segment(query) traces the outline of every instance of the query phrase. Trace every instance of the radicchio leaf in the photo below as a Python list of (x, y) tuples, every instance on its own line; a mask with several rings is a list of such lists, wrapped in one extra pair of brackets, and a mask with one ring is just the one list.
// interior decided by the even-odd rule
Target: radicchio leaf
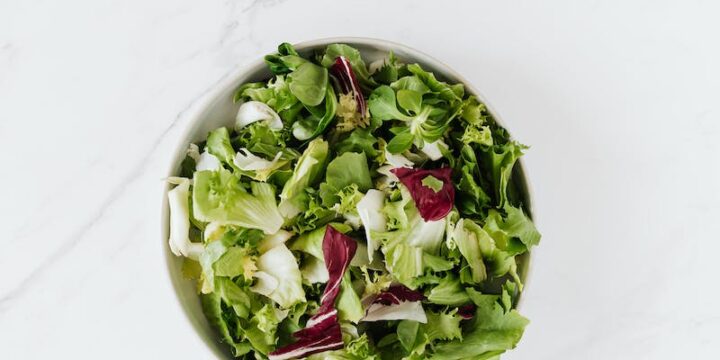
[(388, 289), (377, 295), (368, 309), (363, 321), (396, 320), (413, 320), (423, 323), (427, 323), (427, 318), (420, 301), (424, 299), (423, 294), (418, 291), (412, 290), (402, 285), (391, 285)]
[(321, 305), (316, 314), (308, 320), (305, 328), (294, 333), (297, 342), (278, 349), (268, 355), (270, 360), (279, 360), (303, 357), (321, 352), (343, 348), (342, 334), (335, 305), (335, 301), (340, 291), (340, 285), (344, 274), (357, 249), (357, 243), (351, 238), (336, 230), (331, 226), (327, 226), (323, 241), (323, 255), (329, 276), (327, 284), (321, 299)]
[(269, 360), (282, 360), (305, 357), (314, 354), (327, 351), (340, 349), (344, 346), (341, 329), (337, 319), (337, 314), (335, 311), (334, 316), (330, 317), (325, 320), (318, 323), (313, 327), (304, 329), (293, 334), (299, 341), (270, 353), (268, 357)]
[[(439, 220), (445, 217), (452, 209), (454, 204), (455, 192), (451, 179), (452, 168), (448, 167), (438, 169), (422, 169), (396, 168), (391, 170), (408, 189), (412, 197), (415, 202), (421, 216), (426, 221), (430, 221)], [(430, 176), (443, 182), (442, 188), (437, 191), (423, 183), (423, 180)]]
[(398, 304), (403, 301), (420, 301), (424, 299), (422, 292), (412, 290), (402, 285), (392, 285), (385, 291), (379, 294), (372, 303), (377, 303), (381, 304), (386, 305)]
[(457, 314), (464, 320), (468, 320), (473, 318), (474, 316), (475, 310), (476, 308), (474, 304), (469, 304), (458, 307), (458, 309)]
[(323, 254), (327, 270), (329, 275), (329, 279), (321, 299), (321, 305), (318, 312), (310, 321), (334, 309), (334, 304), (340, 290), (340, 285), (344, 274), (357, 249), (357, 243), (350, 237), (336, 230), (331, 226), (327, 226), (323, 241)]
[(360, 86), (349, 61), (343, 56), (338, 56), (330, 69), (333, 76), (337, 79), (342, 92), (352, 94), (357, 104), (357, 110), (360, 114), (361, 118), (365, 118), (367, 113), (367, 105), (364, 97), (361, 91)]

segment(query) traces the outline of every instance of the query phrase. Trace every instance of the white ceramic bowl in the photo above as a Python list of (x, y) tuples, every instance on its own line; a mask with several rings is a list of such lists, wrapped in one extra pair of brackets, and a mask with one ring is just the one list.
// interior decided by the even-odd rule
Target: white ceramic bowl
[[(272, 76), (261, 58), (240, 68), (228, 75), (200, 99), (189, 113), (184, 114), (187, 119), (188, 125), (179, 141), (167, 176), (175, 176), (179, 173), (181, 161), (186, 157), (186, 151), (190, 143), (205, 140), (209, 131), (222, 126), (232, 126), (239, 106), (231, 101), (237, 88), (244, 83), (265, 80)], [(359, 49), (368, 64), (375, 60), (385, 57), (391, 49), (403, 63), (419, 63), (425, 69), (432, 72), (441, 80), (456, 83), (463, 83), (467, 92), (476, 96), (483, 102), (498, 123), (504, 125), (498, 114), (475, 88), (460, 75), (441, 62), (421, 52), (401, 44), (378, 39), (347, 37), (321, 39), (305, 42), (294, 45), (297, 51), (304, 56), (322, 50), (328, 45), (334, 43), (344, 43)], [(202, 311), (195, 282), (184, 279), (181, 273), (182, 259), (172, 254), (167, 243), (169, 232), (169, 220), (166, 194), (170, 187), (166, 187), (163, 196), (161, 224), (162, 242), (170, 278), (179, 300), (190, 323), (212, 351), (219, 358), (232, 358), (226, 345), (219, 342), (220, 336), (210, 327)], [(525, 195), (524, 202), (528, 211), (531, 212), (531, 195), (521, 162), (515, 165), (513, 179)], [(526, 283), (529, 270), (529, 257), (527, 254), (521, 261), (518, 269), (521, 277)]]

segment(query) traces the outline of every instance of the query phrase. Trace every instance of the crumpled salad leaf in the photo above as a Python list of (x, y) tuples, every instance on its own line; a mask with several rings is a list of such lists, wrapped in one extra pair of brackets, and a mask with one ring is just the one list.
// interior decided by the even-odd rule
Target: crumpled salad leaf
[(516, 165), (527, 147), (513, 140), (478, 98), (465, 92), (465, 86), (448, 82), (417, 64), (407, 64), (394, 53), (368, 64), (360, 51), (346, 44), (332, 44), (318, 54), (301, 53), (285, 42), (264, 59), (273, 76), (262, 81), (241, 84), (233, 97), (238, 115), (227, 120), (227, 126), (210, 131), (205, 141), (190, 145), (177, 177), (166, 179), (174, 187), (167, 193), (170, 213), (168, 246), (173, 254), (183, 257), (183, 275), (196, 284), (206, 318), (235, 357), (245, 359), (344, 359), (498, 359), (501, 354), (517, 346), (528, 321), (515, 310), (522, 291), (528, 251), (539, 244), (541, 236), (533, 222)]

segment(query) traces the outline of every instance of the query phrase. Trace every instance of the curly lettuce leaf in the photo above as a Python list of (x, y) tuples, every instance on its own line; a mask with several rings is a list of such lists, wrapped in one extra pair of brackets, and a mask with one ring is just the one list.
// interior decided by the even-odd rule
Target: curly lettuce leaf
[(221, 127), (210, 132), (208, 136), (206, 148), (209, 153), (225, 164), (238, 171), (241, 170), (234, 164), (235, 152), (231, 145), (228, 128)]
[(217, 171), (199, 171), (194, 174), (192, 199), (194, 216), (201, 221), (237, 225), (248, 228), (263, 230), (267, 235), (277, 232), (283, 224), (283, 219), (278, 209), (273, 186), (266, 183), (250, 182), (252, 194), (246, 191), (240, 183), (238, 178), (225, 169)]
[(524, 151), (527, 147), (516, 142), (509, 142), (504, 144), (496, 144), (484, 151), (486, 160), (484, 163), (486, 170), (490, 172), (494, 188), (495, 196), (498, 208), (503, 208), (508, 200), (507, 190), (513, 168), (518, 158), (522, 156)]
[(479, 169), (475, 153), (471, 146), (465, 144), (461, 150), (461, 154), (456, 165), (459, 167), (460, 179), (456, 184), (458, 190), (461, 196), (456, 197), (457, 201), (456, 205), (462, 214), (471, 215), (481, 215), (485, 209), (491, 206), (491, 199), (483, 187), (484, 182)]
[(469, 331), (464, 334), (462, 340), (456, 340), (446, 343), (441, 343), (437, 345), (430, 359), (455, 360), (474, 358), (490, 358), (515, 347), (521, 338), (528, 321), (515, 310), (505, 312), (498, 302), (498, 295), (483, 295), (476, 292), (471, 292), (473, 301), (477, 307), (475, 316), (469, 327)]
[(221, 298), (216, 294), (202, 294), (200, 298), (203, 310), (208, 321), (212, 326), (220, 332), (222, 341), (230, 345), (234, 356), (238, 357), (248, 353), (253, 349), (248, 341), (238, 340), (235, 339), (232, 334), (231, 329), (234, 329), (236, 325), (227, 317), (226, 313), (223, 309)]

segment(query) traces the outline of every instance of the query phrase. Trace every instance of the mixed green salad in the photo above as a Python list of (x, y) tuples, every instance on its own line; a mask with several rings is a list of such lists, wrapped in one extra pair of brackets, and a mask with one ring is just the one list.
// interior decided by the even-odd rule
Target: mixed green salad
[(383, 59), (366, 65), (359, 50), (345, 44), (331, 44), (321, 53), (301, 56), (286, 42), (265, 59), (272, 75), (267, 81), (243, 84), (234, 96), (239, 108), (233, 127), (212, 130), (204, 142), (190, 145), (178, 176), (168, 179), (175, 186), (168, 194), (170, 213), (170, 247), (173, 253), (184, 258), (183, 275), (197, 281), (204, 312), (235, 357), (246, 359), (498, 359), (500, 354), (516, 346), (528, 321), (514, 309), (523, 287), (519, 270), (530, 248), (541, 239), (524, 206), (524, 195), (512, 169), (526, 147), (514, 141), (475, 96), (465, 93), (463, 85), (444, 83), (418, 64), (407, 64), (390, 53)]

